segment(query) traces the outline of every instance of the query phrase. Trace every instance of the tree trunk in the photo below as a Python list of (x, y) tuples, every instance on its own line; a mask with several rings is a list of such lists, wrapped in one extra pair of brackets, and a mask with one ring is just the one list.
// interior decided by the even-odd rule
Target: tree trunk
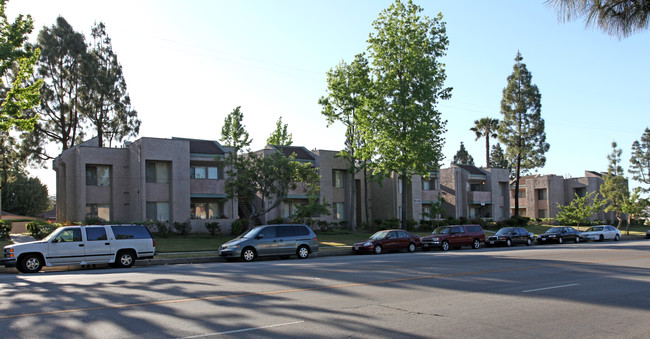
[(403, 171), (400, 178), (402, 185), (402, 194), (401, 201), (402, 199), (401, 221), (401, 229), (406, 229), (407, 209), (407, 201), (408, 203), (407, 194), (407, 182), (406, 171)]
[[(348, 196), (349, 200), (348, 207), (348, 213), (349, 227), (352, 232), (356, 231), (355, 203), (356, 190), (355, 185), (354, 171), (353, 166), (349, 173), (349, 179), (350, 187)], [(354, 164), (351, 165), (354, 166)]]
[(367, 174), (367, 170), (364, 165), (364, 209), (366, 222), (367, 222), (370, 227), (371, 224), (369, 218), (368, 196), (368, 187)]
[(486, 133), (486, 168), (489, 168), (490, 166), (490, 160), (489, 137), (489, 133)]

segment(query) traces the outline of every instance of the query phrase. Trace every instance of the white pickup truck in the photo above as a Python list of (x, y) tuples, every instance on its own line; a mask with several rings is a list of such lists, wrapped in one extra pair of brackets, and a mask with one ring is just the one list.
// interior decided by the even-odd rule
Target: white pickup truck
[(40, 271), (43, 266), (57, 266), (103, 264), (108, 264), (114, 267), (131, 267), (137, 259), (153, 258), (155, 251), (155, 240), (147, 228), (142, 225), (90, 225), (88, 226), (68, 226), (58, 228), (45, 238), (39, 241), (9, 245), (4, 247), (4, 258), (0, 258), (0, 263), (8, 267), (15, 267), (23, 273), (34, 273)]

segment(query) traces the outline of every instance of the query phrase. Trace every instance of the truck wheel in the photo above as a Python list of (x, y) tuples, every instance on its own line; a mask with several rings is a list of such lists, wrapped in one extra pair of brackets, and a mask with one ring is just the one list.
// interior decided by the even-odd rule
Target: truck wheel
[(130, 268), (128, 267), (134, 266), (133, 265), (135, 261), (135, 255), (132, 251), (128, 250), (125, 250), (118, 252), (116, 259), (116, 263), (118, 267), (125, 268)]
[(479, 249), (480, 247), (480, 240), (478, 239), (474, 239), (472, 244), (472, 248), (475, 249)]
[(20, 272), (25, 273), (36, 273), (42, 269), (43, 265), (43, 261), (41, 256), (36, 254), (27, 254), (21, 259), (19, 264), (17, 268)]
[(448, 241), (443, 241), (442, 245), (441, 246), (441, 250), (444, 251), (448, 251), (450, 246)]

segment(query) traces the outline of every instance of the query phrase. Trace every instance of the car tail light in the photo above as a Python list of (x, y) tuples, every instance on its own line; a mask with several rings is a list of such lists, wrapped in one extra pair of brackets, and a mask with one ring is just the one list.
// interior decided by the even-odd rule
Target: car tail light
[(155, 248), (156, 246), (155, 238), (152, 238), (153, 247)]
[(316, 243), (317, 241), (317, 237), (315, 235), (314, 240)]

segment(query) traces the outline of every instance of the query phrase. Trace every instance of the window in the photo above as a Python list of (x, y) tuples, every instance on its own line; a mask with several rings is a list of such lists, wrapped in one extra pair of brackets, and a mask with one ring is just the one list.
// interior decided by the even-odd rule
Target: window
[(276, 228), (278, 238), (279, 237), (287, 237), (304, 236), (308, 236), (310, 233), (308, 229), (306, 227), (302, 226), (278, 226), (274, 228)]
[(71, 228), (65, 230), (58, 234), (54, 240), (54, 242), (81, 242), (82, 240), (81, 229), (79, 228)]
[(426, 180), (425, 179), (422, 183), (422, 190), (426, 191), (431, 190), (431, 185), (430, 181)]
[(537, 195), (537, 199), (540, 200), (547, 200), (547, 190), (545, 189), (538, 189), (536, 190)]
[(220, 171), (219, 167), (194, 166), (190, 166), (190, 177), (193, 179), (220, 179)]
[(223, 202), (216, 200), (192, 200), (191, 203), (190, 219), (219, 219), (223, 214)]
[(147, 202), (146, 209), (146, 217), (148, 220), (161, 221), (169, 221), (169, 202)]
[(539, 209), (538, 212), (538, 218), (547, 218), (547, 210), (545, 209)]
[(107, 236), (106, 231), (104, 227), (89, 227), (85, 228), (86, 232), (87, 240), (90, 241), (98, 241), (107, 240)]
[(86, 186), (110, 186), (110, 166), (100, 165), (86, 165)]
[(148, 239), (152, 238), (151, 234), (147, 228), (143, 226), (139, 226), (110, 226), (117, 240), (124, 239)]
[(526, 198), (526, 191), (525, 189), (523, 190), (519, 190), (519, 198)]
[(342, 170), (333, 170), (333, 183), (334, 187), (339, 188), (343, 188), (344, 186), (344, 173), (346, 173)]
[(422, 205), (422, 219), (425, 220), (431, 220), (431, 205)]
[(105, 221), (110, 221), (110, 204), (86, 204), (86, 218), (88, 219), (93, 218), (97, 218), (101, 219)]
[(482, 189), (482, 184), (478, 183), (473, 183), (471, 184), (470, 185), (470, 191), (474, 192), (475, 191), (481, 191)]
[(146, 163), (146, 183), (169, 183), (170, 169), (170, 162), (148, 161)]
[(585, 197), (586, 195), (586, 187), (583, 187), (579, 188), (575, 188), (575, 195), (577, 195), (579, 197)]
[(335, 219), (339, 220), (343, 220), (344, 218), (344, 203), (338, 202), (340, 203), (334, 203), (334, 213)]

